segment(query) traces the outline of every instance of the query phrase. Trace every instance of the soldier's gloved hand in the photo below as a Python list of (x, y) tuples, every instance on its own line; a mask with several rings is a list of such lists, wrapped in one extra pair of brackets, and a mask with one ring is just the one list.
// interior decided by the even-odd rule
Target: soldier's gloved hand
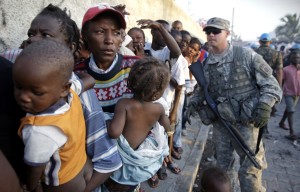
[(266, 125), (267, 124), (270, 117), (271, 110), (272, 110), (270, 106), (264, 103), (259, 102), (254, 112), (253, 117), (253, 122), (255, 127), (260, 128)]
[(191, 125), (191, 116), (194, 116), (196, 111), (195, 107), (193, 105), (189, 105), (188, 107), (187, 105), (187, 108), (184, 114), (184, 117), (189, 124)]

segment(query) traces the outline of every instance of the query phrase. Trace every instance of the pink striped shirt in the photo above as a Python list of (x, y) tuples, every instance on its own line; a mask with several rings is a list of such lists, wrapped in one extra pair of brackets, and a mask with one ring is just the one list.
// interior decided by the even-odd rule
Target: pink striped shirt
[(297, 70), (296, 66), (292, 65), (287, 66), (283, 68), (283, 82), (284, 80), (283, 88), (283, 93), (284, 95), (295, 96), (300, 96), (300, 70)]

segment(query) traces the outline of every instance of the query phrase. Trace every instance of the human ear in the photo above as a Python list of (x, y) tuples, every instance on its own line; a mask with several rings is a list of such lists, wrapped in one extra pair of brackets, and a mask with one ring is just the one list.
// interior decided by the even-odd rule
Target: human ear
[(153, 102), (154, 101), (160, 98), (158, 98), (158, 93), (155, 93), (152, 97)]
[(77, 43), (73, 42), (72, 43), (70, 46), (70, 48), (73, 54), (75, 53), (76, 49), (76, 44)]
[(61, 98), (65, 98), (69, 93), (70, 91), (71, 83), (70, 82), (66, 83), (66, 84), (62, 86), (61, 95), (60, 93)]

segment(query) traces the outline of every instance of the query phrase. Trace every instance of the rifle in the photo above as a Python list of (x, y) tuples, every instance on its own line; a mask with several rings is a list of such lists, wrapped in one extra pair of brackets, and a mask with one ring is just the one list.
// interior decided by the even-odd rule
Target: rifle
[(209, 94), (208, 89), (208, 85), (205, 78), (202, 64), (198, 61), (194, 63), (193, 63), (188, 67), (195, 78), (198, 84), (204, 89), (204, 93), (205, 99), (208, 105), (221, 123), (226, 129), (234, 139), (238, 145), (250, 160), (254, 165), (256, 168), (261, 169), (260, 165), (255, 158), (255, 155), (250, 149), (244, 141), (242, 136), (239, 131), (230, 124), (225, 121), (220, 115), (217, 109), (217, 106), (215, 102)]

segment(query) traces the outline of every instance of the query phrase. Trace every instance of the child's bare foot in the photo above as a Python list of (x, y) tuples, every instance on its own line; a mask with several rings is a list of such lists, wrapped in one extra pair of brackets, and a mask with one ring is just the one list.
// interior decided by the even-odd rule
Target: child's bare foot
[(159, 179), (157, 174), (154, 175), (154, 176), (149, 179), (148, 178), (148, 183), (151, 188), (156, 188), (157, 187), (159, 183)]
[(179, 174), (181, 171), (181, 170), (176, 163), (172, 162), (169, 162), (167, 165), (167, 166), (170, 170), (172, 172), (175, 174)]

